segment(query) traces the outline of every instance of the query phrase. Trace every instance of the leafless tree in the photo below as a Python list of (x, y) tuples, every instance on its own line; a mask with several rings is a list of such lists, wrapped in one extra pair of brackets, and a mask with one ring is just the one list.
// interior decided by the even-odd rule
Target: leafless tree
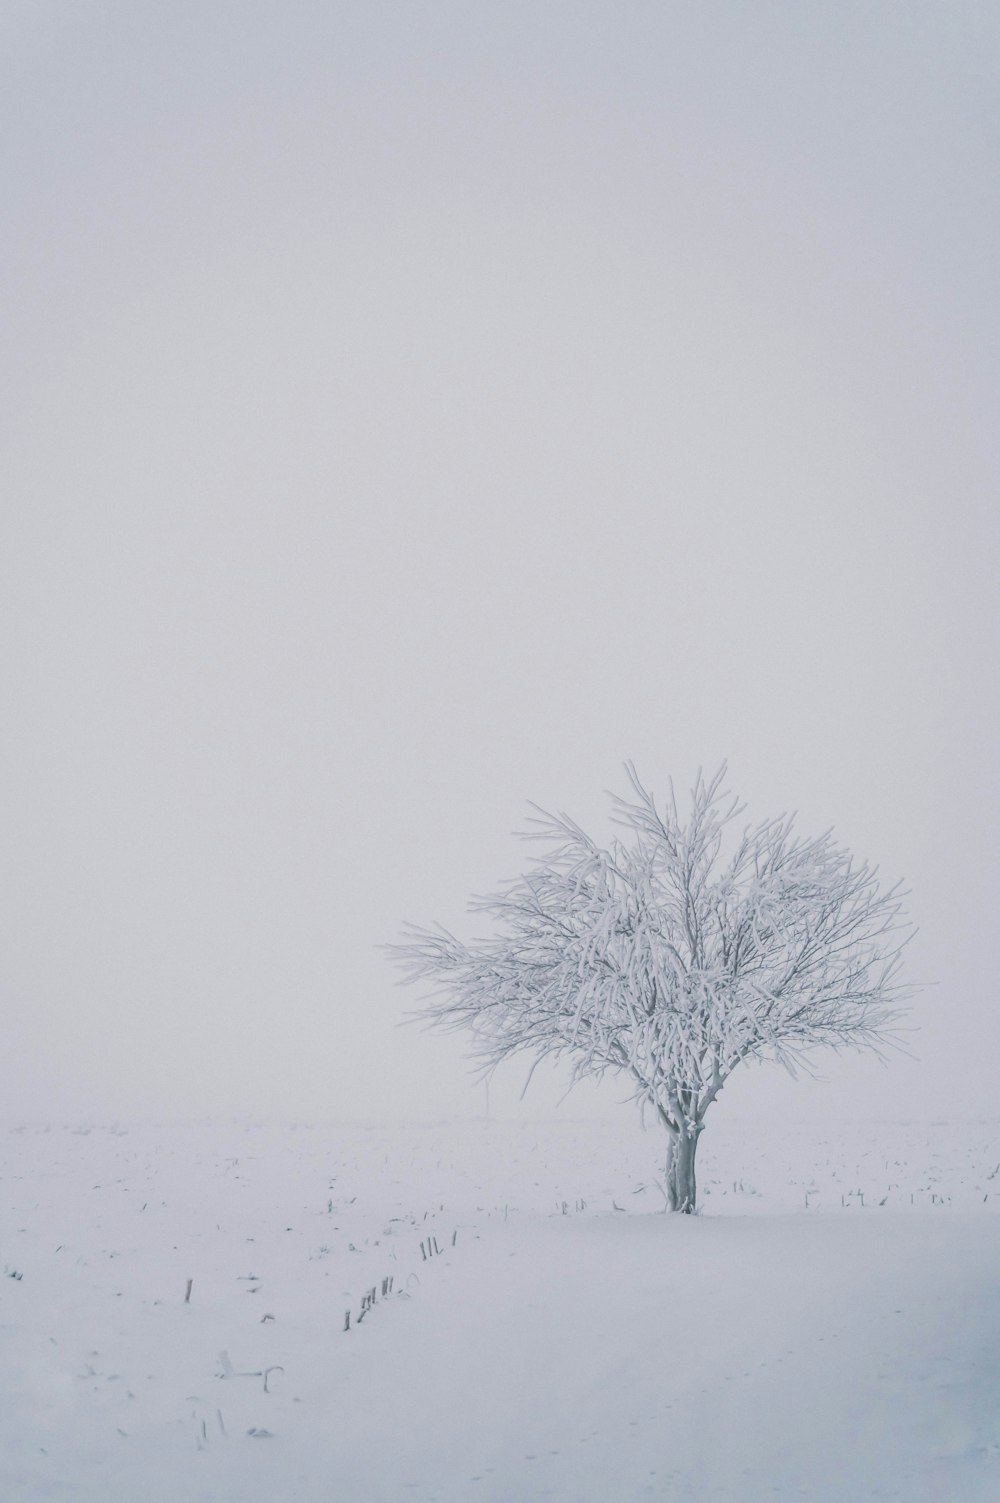
[(633, 796), (614, 799), (614, 821), (626, 833), (603, 848), (568, 817), (536, 811), (527, 834), (547, 847), (524, 874), (471, 906), (495, 920), (494, 936), (463, 942), (441, 927), (407, 929), (402, 942), (388, 947), (408, 981), (429, 984), (428, 1005), (417, 1015), (442, 1030), (469, 1030), (484, 1075), (516, 1053), (569, 1059), (573, 1080), (615, 1071), (632, 1078), (635, 1098), (653, 1110), (667, 1132), (666, 1184), (669, 1209), (691, 1213), (696, 1207), (695, 1155), (706, 1112), (737, 1065), (751, 1058), (776, 1060), (790, 1069), (807, 1062), (817, 1047), (882, 1049), (896, 1041), (900, 1004), (914, 989), (899, 980), (901, 953), (910, 934), (898, 885), (882, 890), (876, 870), (836, 845), (830, 832), (813, 839), (796, 836), (791, 817), (773, 819), (739, 830), (742, 807), (724, 788), (725, 766), (708, 781), (699, 775), (683, 820), (673, 790), (661, 806), (626, 763)]

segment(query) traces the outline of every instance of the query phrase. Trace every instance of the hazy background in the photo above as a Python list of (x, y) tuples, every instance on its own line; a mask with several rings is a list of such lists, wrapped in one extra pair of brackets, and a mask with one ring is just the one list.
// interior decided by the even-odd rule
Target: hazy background
[[(511, 835), (531, 798), (605, 830), (605, 796), (628, 756), (657, 790), (724, 759), (755, 817), (796, 808), (805, 831), (826, 829), (912, 887), (912, 974), (938, 981), (916, 1008), (915, 1062), (824, 1061), (825, 1085), (748, 1072), (717, 1109), (937, 1117), (995, 1113), (998, 1053), (997, 548), (1000, 165), (1000, 10), (990, 4), (695, 4), (65, 3), (0, 4), (3, 525), (0, 1115), (184, 1110), (395, 1118), (482, 1112), (456, 1043), (397, 1027), (412, 997), (376, 950), (407, 919), (463, 924), (467, 896), (516, 871), (525, 857)], [(522, 1112), (553, 1110), (559, 1081), (536, 1079)], [(495, 1083), (492, 1110), (513, 1112), (524, 1070)], [(622, 1092), (570, 1097), (565, 1112), (605, 1110)]]

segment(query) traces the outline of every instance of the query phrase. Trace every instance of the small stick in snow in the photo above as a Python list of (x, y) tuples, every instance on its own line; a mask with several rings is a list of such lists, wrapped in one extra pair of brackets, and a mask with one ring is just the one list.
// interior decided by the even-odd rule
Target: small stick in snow
[(346, 1333), (350, 1328), (351, 1313), (349, 1309), (345, 1312), (345, 1317), (343, 1329)]
[(189, 1278), (187, 1281), (184, 1303), (190, 1303), (190, 1300), (193, 1283), (193, 1279)]

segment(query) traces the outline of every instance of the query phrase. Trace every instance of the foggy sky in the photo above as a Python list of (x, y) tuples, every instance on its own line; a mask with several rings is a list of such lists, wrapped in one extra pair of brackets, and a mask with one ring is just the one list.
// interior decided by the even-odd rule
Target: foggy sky
[[(658, 791), (724, 759), (754, 818), (795, 808), (806, 833), (834, 827), (845, 844), (912, 888), (911, 976), (936, 982), (914, 1010), (916, 1060), (822, 1062), (827, 1084), (789, 1085), (776, 1069), (731, 1083), (729, 1102), (796, 1112), (943, 1117), (995, 1112), (999, 1041), (993, 959), (998, 899), (996, 612), (1000, 214), (1000, 15), (992, 5), (87, 3), (0, 6), (2, 378), (2, 906), (0, 1114), (250, 1111), (333, 1117), (434, 1117), (483, 1110), (457, 1043), (397, 1027), (413, 1003), (376, 948), (410, 918), (474, 933), (466, 900), (519, 869), (526, 800), (566, 810), (600, 833), (626, 757)], [(493, 1110), (512, 1110), (527, 1064), (495, 1084)], [(561, 1090), (555, 1078), (534, 1085), (525, 1110), (548, 1112)], [(616, 1089), (563, 1110), (603, 1108)]]

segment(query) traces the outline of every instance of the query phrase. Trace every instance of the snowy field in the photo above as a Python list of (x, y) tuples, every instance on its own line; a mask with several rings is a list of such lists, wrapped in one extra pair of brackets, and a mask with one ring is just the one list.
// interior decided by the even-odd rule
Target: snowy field
[(7, 1503), (433, 1503), (626, 1503), (632, 1499), (751, 1503), (769, 1499), (997, 1502), (1000, 1489), (1000, 1125), (904, 1125), (708, 1124), (701, 1150), (702, 1215), (665, 1217), (656, 1178), (663, 1144), (625, 1109), (615, 1123), (459, 1124), (398, 1128), (252, 1124), (6, 1127), (0, 1133), (0, 1335), (0, 1497)]

